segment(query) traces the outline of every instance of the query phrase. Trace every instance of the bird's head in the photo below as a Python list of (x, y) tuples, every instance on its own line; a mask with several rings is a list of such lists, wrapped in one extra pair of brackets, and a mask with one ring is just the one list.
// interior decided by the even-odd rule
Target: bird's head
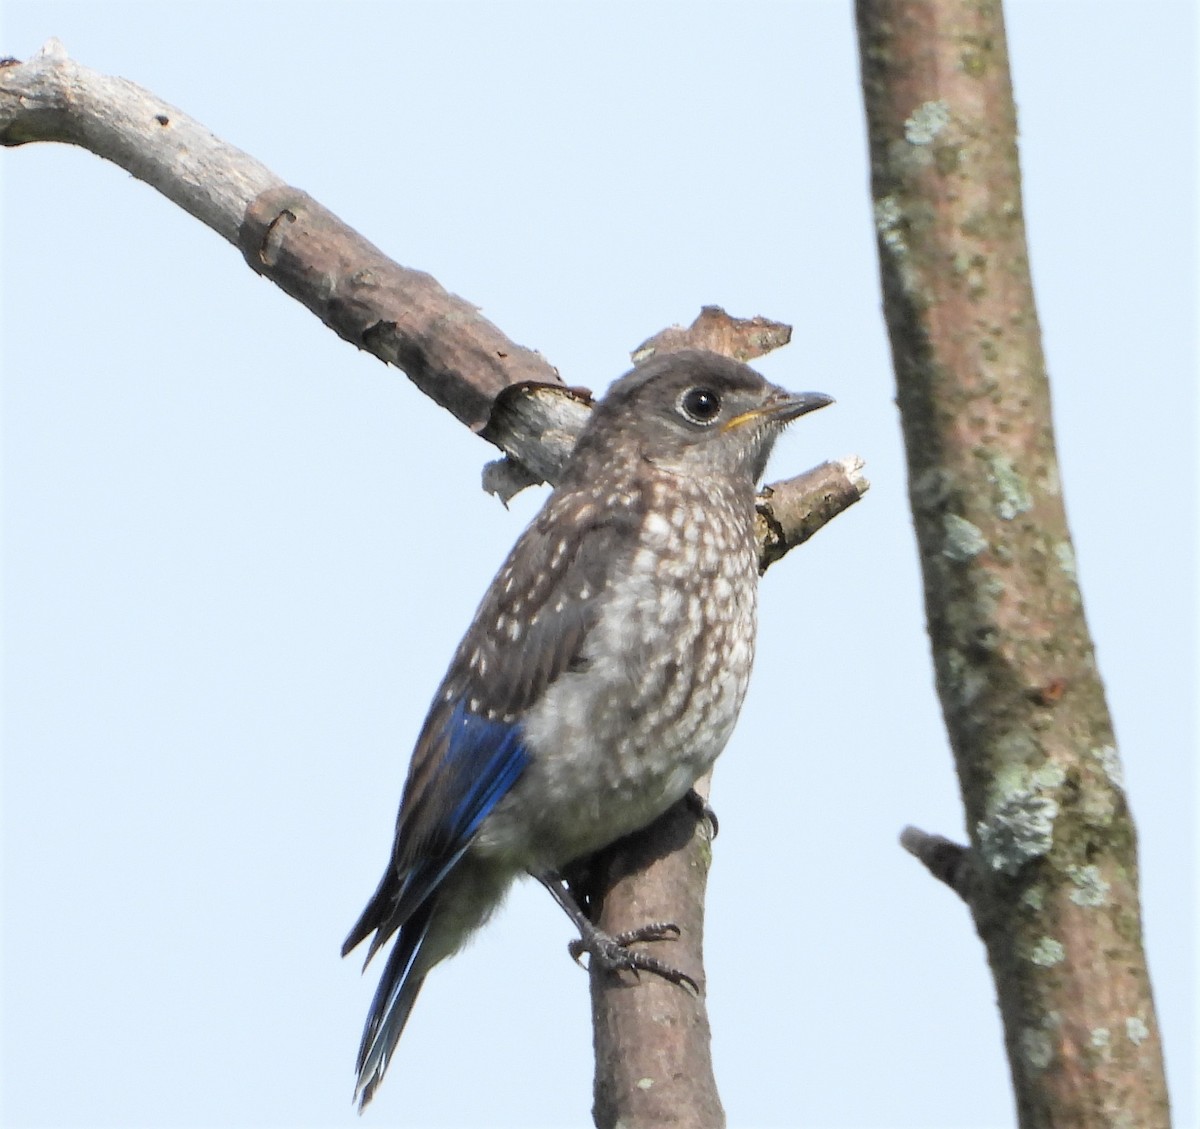
[(775, 440), (789, 421), (834, 402), (823, 393), (791, 393), (769, 382), (751, 368), (723, 355), (700, 350), (664, 353), (649, 360), (616, 381), (596, 407), (576, 446), (576, 465), (585, 473), (599, 473), (605, 467), (641, 460), (688, 478), (730, 477), (755, 484), (761, 477)]

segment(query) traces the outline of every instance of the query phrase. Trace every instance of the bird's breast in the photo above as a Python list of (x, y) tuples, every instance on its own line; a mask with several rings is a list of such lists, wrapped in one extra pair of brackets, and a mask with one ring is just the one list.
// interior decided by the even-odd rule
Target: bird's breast
[(531, 830), (529, 849), (540, 853), (536, 864), (559, 866), (642, 827), (680, 798), (714, 761), (729, 739), (747, 688), (753, 657), (756, 620), (757, 564), (751, 512), (722, 497), (663, 495), (652, 499), (635, 545), (597, 598), (602, 602), (578, 668), (560, 677), (528, 714), (523, 725), (532, 763), (506, 803)]

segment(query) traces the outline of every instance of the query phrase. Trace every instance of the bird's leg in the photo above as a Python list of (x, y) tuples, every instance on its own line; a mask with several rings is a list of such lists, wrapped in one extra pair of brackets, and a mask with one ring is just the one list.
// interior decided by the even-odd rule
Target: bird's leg
[(568, 950), (577, 963), (585, 952), (606, 971), (650, 972), (698, 994), (699, 989), (694, 979), (685, 973), (646, 953), (628, 948), (634, 943), (672, 939), (681, 935), (678, 926), (668, 922), (651, 923), (613, 936), (598, 928), (582, 910), (562, 876), (551, 870), (533, 874), (571, 919), (580, 933), (580, 939), (570, 943)]

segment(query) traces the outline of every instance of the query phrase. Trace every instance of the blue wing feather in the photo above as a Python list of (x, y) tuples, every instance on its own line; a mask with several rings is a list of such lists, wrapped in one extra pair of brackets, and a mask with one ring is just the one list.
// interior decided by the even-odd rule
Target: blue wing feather
[(470, 712), (461, 699), (455, 706), (446, 726), (445, 749), (436, 776), (406, 821), (402, 815), (400, 840), (408, 834), (421, 842), (419, 861), (406, 869), (396, 896), (396, 911), (403, 920), (436, 889), (465, 853), (484, 819), (518, 780), (530, 759), (518, 724), (485, 718)]
[(530, 759), (519, 724), (483, 717), (470, 711), (460, 698), (449, 712), (434, 713), (418, 745), (418, 753), (436, 753), (436, 770), (415, 795), (406, 795), (399, 818), (393, 860), (376, 893), (345, 942), (343, 955), (375, 930), (367, 961), (418, 910), (461, 859), (485, 818), (521, 776)]
[(520, 726), (515, 723), (489, 719), (470, 713), (461, 699), (451, 716), (449, 745), (443, 769), (455, 778), (461, 797), (449, 817), (450, 836), (453, 840), (467, 842), (473, 837), (483, 819), (515, 783), (528, 763), (528, 752), (522, 740)]

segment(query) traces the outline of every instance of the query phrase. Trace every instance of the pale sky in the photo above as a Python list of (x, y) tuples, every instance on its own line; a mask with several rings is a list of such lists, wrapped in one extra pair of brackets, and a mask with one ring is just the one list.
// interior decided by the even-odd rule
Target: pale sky
[[(590, 1126), (588, 980), (566, 955), (571, 925), (541, 889), (525, 883), (472, 947), (431, 975), (377, 1099), (360, 1122), (352, 1105), (354, 1054), (377, 973), (337, 954), (384, 865), (411, 745), (447, 661), (495, 570), (541, 500), (533, 490), (506, 511), (478, 488), (492, 450), (377, 360), (355, 351), (243, 263), (237, 251), (128, 174), (67, 146), (1, 151), (4, 411), (3, 1122), (5, 1126)], [(730, 1126), (999, 1129), (1015, 1123), (992, 984), (966, 909), (896, 845), (905, 823), (962, 839), (964, 819), (932, 681), (877, 271), (850, 0), (777, 3), (110, 3), (0, 2), (0, 54), (27, 58), (52, 34), (82, 63), (147, 87), (307, 191), (403, 264), (428, 271), (576, 383), (601, 389), (627, 368), (630, 348), (709, 303), (794, 323), (794, 343), (757, 366), (778, 384), (835, 395), (836, 406), (797, 423), (778, 446), (770, 477), (855, 452), (867, 461), (869, 496), (765, 577), (757, 668), (739, 728), (717, 769), (712, 801), (720, 817), (705, 934), (715, 1061)], [(1087, 606), (1140, 834), (1146, 932), (1178, 1126), (1195, 1125), (1197, 624), (1196, 15), (1192, 2), (1010, 2), (1009, 19), (1033, 268), (1053, 388), (1063, 480)]]

